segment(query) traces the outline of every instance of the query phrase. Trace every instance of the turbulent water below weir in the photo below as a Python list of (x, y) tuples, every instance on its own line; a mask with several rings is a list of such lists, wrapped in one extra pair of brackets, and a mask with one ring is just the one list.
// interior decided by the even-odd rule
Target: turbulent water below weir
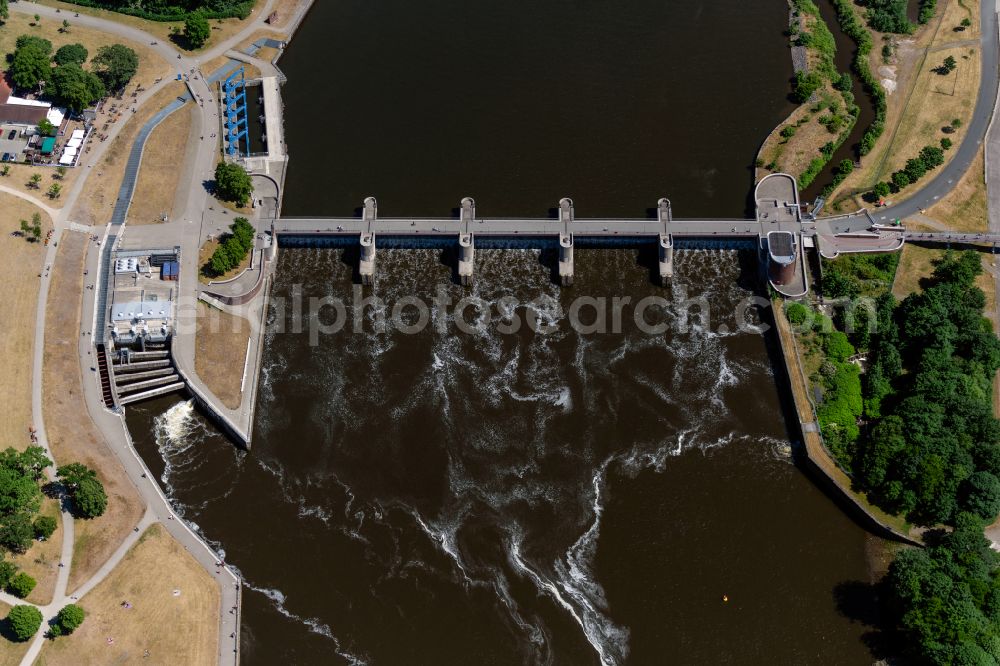
[[(189, 404), (172, 397), (129, 409), (129, 422), (140, 450), (185, 518), (198, 526), (245, 578), (242, 657), (246, 664), (661, 664), (870, 664), (861, 626), (840, 612), (842, 590), (867, 579), (864, 533), (794, 465), (765, 335), (739, 330), (761, 318), (745, 305), (755, 283), (754, 256), (731, 249), (677, 251), (675, 281), (665, 290), (652, 284), (645, 254), (628, 248), (576, 251), (577, 284), (567, 291), (552, 285), (549, 252), (508, 248), (476, 252), (477, 285), (469, 291), (454, 285), (438, 250), (379, 250), (379, 282), (362, 295), (383, 298), (388, 312), (402, 297), (476, 294), (494, 315), (482, 334), (459, 334), (454, 320), (437, 312), (422, 333), (373, 332), (376, 309), (365, 310), (362, 335), (345, 328), (310, 345), (308, 333), (276, 332), (280, 323), (290, 330), (291, 308), (273, 314), (265, 352), (253, 451), (243, 454), (219, 436)], [(273, 292), (275, 300), (329, 296), (345, 298), (351, 319), (351, 258), (333, 248), (282, 250)], [(580, 333), (567, 325), (573, 297), (666, 297), (671, 305), (646, 309), (646, 323), (670, 322), (667, 332), (643, 332), (625, 306), (620, 334)], [(511, 316), (540, 318), (555, 331), (502, 333), (498, 326)], [(702, 297), (710, 309), (709, 321), (698, 320), (690, 301)], [(686, 331), (676, 330), (684, 309), (692, 311)], [(591, 324), (595, 310), (584, 308), (579, 319)], [(415, 307), (401, 318), (413, 324)]]

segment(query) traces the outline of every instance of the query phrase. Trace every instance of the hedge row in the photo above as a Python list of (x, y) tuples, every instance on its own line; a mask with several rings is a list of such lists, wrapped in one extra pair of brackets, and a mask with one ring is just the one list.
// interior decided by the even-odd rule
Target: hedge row
[(140, 4), (132, 5), (124, 5), (118, 0), (64, 0), (70, 4), (111, 11), (153, 21), (162, 22), (182, 21), (190, 14), (196, 11), (208, 19), (240, 18), (245, 19), (249, 16), (254, 4), (254, 0), (233, 0), (229, 2), (211, 2), (207, 4), (220, 5), (214, 8), (207, 6), (203, 6), (187, 10), (181, 7), (173, 6), (164, 6), (158, 11), (144, 9)]
[(865, 91), (872, 99), (875, 109), (875, 117), (860, 141), (859, 152), (862, 156), (868, 154), (884, 130), (887, 106), (885, 93), (880, 84), (868, 65), (868, 56), (873, 46), (871, 35), (853, 11), (851, 0), (833, 0), (842, 30), (857, 43), (857, 48), (852, 67), (862, 83)]

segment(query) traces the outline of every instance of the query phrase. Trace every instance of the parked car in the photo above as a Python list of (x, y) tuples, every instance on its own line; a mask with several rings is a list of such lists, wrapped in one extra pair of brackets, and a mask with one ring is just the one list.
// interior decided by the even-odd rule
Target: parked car
[(11, 155), (8, 153), (3, 153), (2, 158), (0, 161), (4, 162), (11, 161), (12, 159)]
[(7, 139), (10, 140), (14, 139), (17, 135), (17, 131), (16, 129), (12, 129), (9, 133)]

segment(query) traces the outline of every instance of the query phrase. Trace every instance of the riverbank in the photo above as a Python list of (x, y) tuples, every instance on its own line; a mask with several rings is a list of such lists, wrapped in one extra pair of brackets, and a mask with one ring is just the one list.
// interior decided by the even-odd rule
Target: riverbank
[(803, 367), (797, 341), (785, 314), (783, 301), (775, 300), (772, 310), (783, 357), (783, 366), (792, 395), (798, 421), (797, 430), (802, 439), (805, 455), (810, 467), (818, 474), (818, 478), (839, 495), (858, 517), (880, 536), (916, 546), (923, 546), (922, 538), (900, 517), (888, 514), (868, 502), (864, 495), (855, 491), (851, 479), (835, 461), (823, 442), (813, 404), (809, 396), (808, 382)]

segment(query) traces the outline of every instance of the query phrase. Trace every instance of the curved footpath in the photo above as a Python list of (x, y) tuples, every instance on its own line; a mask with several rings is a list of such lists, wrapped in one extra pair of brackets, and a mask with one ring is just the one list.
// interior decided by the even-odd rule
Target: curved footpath
[[(73, 517), (63, 510), (62, 566), (59, 570), (53, 599), (48, 605), (39, 607), (47, 621), (53, 618), (62, 606), (85, 595), (109, 574), (150, 524), (159, 522), (186, 548), (219, 583), (221, 592), (218, 664), (237, 663), (239, 658), (239, 580), (228, 567), (219, 567), (217, 554), (174, 513), (155, 480), (134, 450), (122, 417), (103, 410), (97, 377), (83, 383), (88, 410), (146, 503), (146, 512), (137, 527), (102, 567), (70, 597), (67, 592), (74, 542)], [(42, 405), (42, 375), (44, 354), (45, 317), (50, 279), (46, 270), (40, 284), (36, 315), (36, 340), (33, 357), (32, 386), (32, 416), (40, 444), (52, 458), (46, 433)], [(199, 62), (213, 59), (244, 40), (252, 32), (265, 27), (264, 20), (276, 0), (269, 0), (240, 32), (196, 57), (187, 57), (165, 44), (151, 45), (166, 61), (183, 72), (197, 67)], [(45, 266), (54, 265), (59, 240), (64, 231), (89, 229), (70, 221), (69, 217), (89, 175), (85, 173), (67, 194), (62, 209), (41, 206), (53, 216), (54, 242), (47, 248)], [(124, 221), (138, 169), (144, 140), (158, 122), (183, 105), (178, 101), (165, 108), (149, 122), (130, 152), (129, 171), (123, 181), (115, 211), (123, 210), (119, 222)], [(158, 41), (144, 31), (107, 19), (81, 15), (73, 18), (74, 23), (91, 27), (139, 43)], [(66, 17), (52, 8), (28, 2), (11, 4), (12, 11), (54, 18)], [(111, 128), (108, 141), (96, 146), (86, 161), (88, 169), (99, 161), (126, 122)], [(87, 358), (94, 348), (88, 335), (80, 337), (80, 357), (84, 376), (91, 375)], [(165, 77), (160, 83), (151, 85), (133, 104), (138, 108), (173, 80)], [(31, 664), (40, 652), (44, 635), (40, 629), (21, 664)], [(84, 293), (83, 322), (92, 321), (94, 304)], [(200, 163), (214, 168), (214, 151), (203, 147)], [(99, 254), (92, 245), (87, 258), (89, 270), (96, 271)], [(210, 107), (215, 112), (212, 88), (205, 82)], [(0, 600), (10, 603), (25, 603), (1, 594)], [(200, 127), (205, 127), (204, 114), (199, 114)], [(35, 203), (33, 198), (17, 194)]]

